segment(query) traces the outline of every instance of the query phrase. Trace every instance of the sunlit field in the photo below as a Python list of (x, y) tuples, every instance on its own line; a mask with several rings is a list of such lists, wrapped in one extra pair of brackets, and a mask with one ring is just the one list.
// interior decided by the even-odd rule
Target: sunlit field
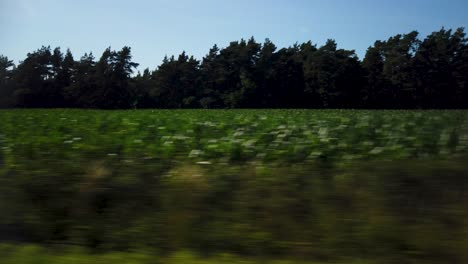
[(15, 164), (26, 158), (31, 161), (48, 160), (68, 160), (74, 163), (94, 161), (120, 161), (124, 164), (143, 161), (154, 165), (154, 160), (195, 164), (202, 161), (218, 164), (231, 163), (272, 163), (299, 163), (323, 160), (341, 163), (351, 160), (388, 160), (433, 158), (448, 159), (468, 153), (468, 111), (384, 111), (344, 110), (149, 110), (127, 111), (65, 110), (2, 110), (0, 116), (2, 121), (0, 125), (2, 153), (7, 163)]
[(276, 263), (356, 263), (468, 263), (468, 165), (468, 111), (260, 110), (144, 110), (130, 111), (66, 110), (1, 110), (0, 118), (0, 263)]

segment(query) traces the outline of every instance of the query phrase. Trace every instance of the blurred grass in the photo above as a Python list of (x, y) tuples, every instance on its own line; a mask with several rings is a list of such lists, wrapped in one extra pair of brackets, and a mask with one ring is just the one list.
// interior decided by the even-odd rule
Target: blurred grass
[(171, 255), (185, 249), (209, 257), (225, 251), (238, 256), (242, 259), (262, 257), (269, 259), (282, 258), (336, 262), (342, 259), (377, 259), (383, 263), (466, 263), (468, 243), (468, 167), (465, 159), (440, 161), (433, 160), (376, 161), (336, 166), (327, 164), (277, 165), (203, 165), (181, 164), (167, 171), (159, 172), (138, 164), (139, 170), (112, 170), (112, 166), (99, 169), (100, 177), (78, 176), (76, 180), (65, 180), (58, 167), (47, 167), (53, 175), (43, 171), (31, 177), (31, 171), (17, 171), (13, 174), (3, 175), (0, 186), (1, 236), (3, 241), (21, 241), (46, 245), (74, 244), (97, 253), (147, 250), (150, 254)]
[(260, 259), (236, 256), (231, 254), (217, 254), (216, 256), (202, 257), (188, 251), (180, 251), (168, 256), (158, 256), (153, 253), (145, 252), (112, 252), (95, 254), (87, 252), (87, 250), (79, 247), (70, 247), (57, 250), (49, 249), (35, 245), (22, 245), (0, 244), (0, 263), (5, 264), (159, 264), (157, 263), (166, 264), (260, 264), (268, 263), (275, 264), (322, 264), (326, 263), (339, 264), (359, 264), (376, 263), (374, 262), (359, 260), (352, 260), (340, 262), (317, 262), (294, 260), (288, 260), (268, 259), (264, 258)]

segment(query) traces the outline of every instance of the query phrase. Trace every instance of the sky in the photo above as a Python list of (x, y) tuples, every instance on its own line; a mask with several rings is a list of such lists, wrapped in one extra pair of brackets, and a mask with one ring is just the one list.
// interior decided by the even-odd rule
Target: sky
[(232, 41), (254, 37), (259, 43), (268, 38), (280, 48), (311, 40), (314, 44), (323, 45), (327, 39), (336, 39), (339, 48), (354, 49), (361, 59), (368, 47), (378, 40), (384, 40), (394, 35), (417, 30), (423, 37), (444, 27), (449, 28), (468, 27), (468, 0), (254, 0), (149, 0), (145, 1), (133, 0), (0, 0), (0, 53), (17, 63), (25, 58), (27, 53), (39, 49), (42, 45), (54, 47), (60, 46), (64, 52), (69, 47), (77, 61), (86, 52), (93, 52), (97, 60), (107, 47), (118, 50), (125, 46), (132, 47), (133, 61), (140, 63), (139, 70), (149, 67), (152, 71), (160, 64), (164, 56), (177, 55), (184, 51), (198, 59), (202, 58), (214, 44), (224, 48)]

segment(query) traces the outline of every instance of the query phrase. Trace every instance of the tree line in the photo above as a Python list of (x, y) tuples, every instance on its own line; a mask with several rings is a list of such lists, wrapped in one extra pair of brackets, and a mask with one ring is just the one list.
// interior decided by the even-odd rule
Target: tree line
[(388, 108), (408, 109), (421, 108), (468, 108), (468, 42), (463, 27), (455, 30), (442, 28), (420, 40), (418, 31), (395, 35), (384, 41), (377, 41), (368, 48), (363, 60), (359, 59), (354, 50), (339, 49), (335, 40), (328, 40), (324, 45), (319, 47), (310, 41), (279, 49), (268, 38), (261, 44), (253, 38), (231, 42), (225, 49), (214, 45), (200, 61), (184, 52), (177, 56), (166, 57), (155, 70), (146, 69), (141, 73), (133, 74), (138, 64), (132, 61), (131, 48), (126, 46), (117, 51), (107, 48), (98, 60), (90, 53), (86, 53), (77, 61), (68, 48), (64, 54), (59, 47), (54, 49), (44, 46), (34, 52), (28, 53), (26, 58), (16, 66), (7, 56), (0, 55), (0, 107), (47, 108), (89, 108), (112, 109), (147, 108)]

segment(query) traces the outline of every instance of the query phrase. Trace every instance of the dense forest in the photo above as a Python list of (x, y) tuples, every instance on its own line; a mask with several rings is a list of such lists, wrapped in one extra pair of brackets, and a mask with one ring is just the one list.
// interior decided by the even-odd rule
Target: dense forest
[(134, 73), (138, 63), (132, 62), (131, 47), (125, 47), (117, 51), (107, 48), (97, 61), (92, 53), (86, 53), (76, 61), (70, 50), (63, 51), (58, 47), (54, 49), (44, 46), (30, 54), (16, 66), (7, 56), (0, 56), (0, 107), (41, 108), (89, 108), (112, 109), (143, 108), (388, 108), (408, 109), (433, 108), (468, 108), (468, 40), (463, 28), (454, 30), (442, 28), (421, 40), (417, 31), (391, 37), (384, 41), (376, 41), (367, 51), (363, 60), (359, 59), (354, 50), (338, 49), (335, 40), (329, 40), (320, 48), (311, 41), (279, 49), (268, 39), (259, 44), (254, 38), (231, 42), (225, 49), (214, 45), (201, 61), (183, 52), (177, 56), (165, 57), (161, 64), (153, 71), (146, 69), (142, 72)]

